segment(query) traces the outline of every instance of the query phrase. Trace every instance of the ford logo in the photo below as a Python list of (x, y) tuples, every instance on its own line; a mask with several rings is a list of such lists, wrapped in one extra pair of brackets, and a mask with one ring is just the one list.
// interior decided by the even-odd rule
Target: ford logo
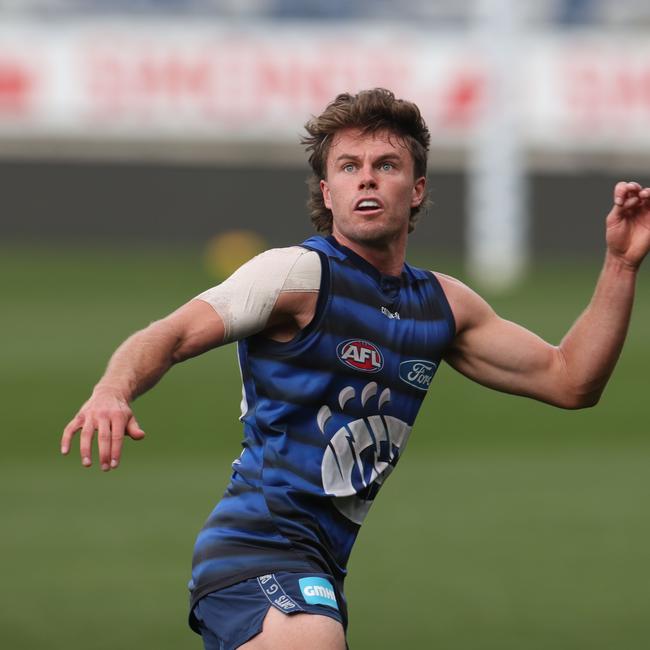
[(427, 391), (437, 369), (437, 364), (430, 361), (417, 359), (405, 361), (400, 364), (399, 371), (399, 375), (401, 380), (413, 387), (423, 391)]

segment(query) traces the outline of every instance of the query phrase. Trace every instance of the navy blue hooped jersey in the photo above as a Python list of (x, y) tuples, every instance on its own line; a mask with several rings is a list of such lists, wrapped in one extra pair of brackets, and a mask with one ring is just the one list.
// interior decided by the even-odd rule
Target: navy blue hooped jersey
[(231, 482), (197, 538), (190, 587), (193, 603), (209, 592), (251, 577), (280, 571), (315, 572), (332, 574), (340, 597), (348, 559), (360, 526), (374, 499), (404, 451), (414, 420), (444, 353), (455, 335), (453, 316), (440, 284), (432, 273), (405, 264), (400, 277), (387, 276), (332, 238), (312, 237), (301, 245), (319, 253), (322, 265), (321, 286), (314, 320), (290, 342), (278, 343), (259, 335), (240, 341), (238, 348), (243, 384), (242, 416), (244, 435), (242, 455), (234, 462)]

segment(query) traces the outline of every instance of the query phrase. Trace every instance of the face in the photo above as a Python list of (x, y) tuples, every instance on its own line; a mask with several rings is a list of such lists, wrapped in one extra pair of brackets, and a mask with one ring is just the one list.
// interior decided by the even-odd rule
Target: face
[(384, 132), (363, 135), (358, 129), (345, 129), (335, 135), (327, 157), (326, 178), (320, 183), (325, 205), (333, 214), (332, 234), (344, 245), (355, 244), (377, 247), (383, 247), (397, 240), (406, 242), (411, 208), (419, 206), (423, 199), (426, 181), (424, 177), (415, 178), (413, 158), (406, 146), (397, 136)]

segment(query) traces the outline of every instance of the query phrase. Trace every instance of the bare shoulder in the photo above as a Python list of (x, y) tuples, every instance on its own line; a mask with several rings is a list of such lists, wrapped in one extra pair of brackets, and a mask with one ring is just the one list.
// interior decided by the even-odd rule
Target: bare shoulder
[(457, 333), (461, 332), (494, 314), (492, 308), (479, 294), (457, 278), (436, 271), (432, 271), (442, 287), (456, 321)]
[(459, 280), (447, 274), (442, 273), (438, 271), (431, 271), (440, 283), (445, 291), (452, 290), (463, 287), (469, 288)]

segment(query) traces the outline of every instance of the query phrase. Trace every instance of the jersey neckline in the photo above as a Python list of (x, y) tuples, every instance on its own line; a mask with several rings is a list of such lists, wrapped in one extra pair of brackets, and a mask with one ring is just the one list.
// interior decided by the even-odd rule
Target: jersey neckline
[(373, 278), (382, 291), (388, 293), (397, 292), (403, 286), (411, 283), (411, 276), (408, 272), (409, 268), (406, 263), (403, 264), (402, 271), (399, 276), (389, 275), (381, 273), (377, 268), (361, 256), (349, 248), (340, 243), (332, 234), (324, 238), (328, 243), (345, 256), (356, 266)]

